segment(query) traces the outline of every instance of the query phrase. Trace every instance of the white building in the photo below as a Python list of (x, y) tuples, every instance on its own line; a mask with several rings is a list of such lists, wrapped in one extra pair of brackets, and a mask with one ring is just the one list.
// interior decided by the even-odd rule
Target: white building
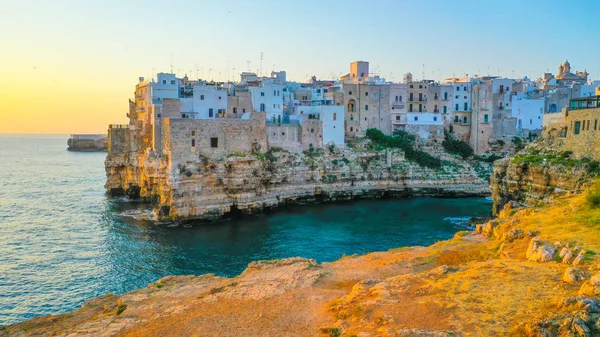
[(242, 72), (240, 75), (241, 79), (241, 83), (253, 82), (258, 81), (258, 77), (255, 73), (249, 72)]
[(517, 119), (517, 126), (518, 132), (526, 130), (530, 131), (539, 130), (543, 127), (543, 118), (545, 102), (544, 98), (534, 99), (530, 99), (525, 93), (518, 93), (513, 96), (511, 116)]
[(150, 103), (159, 104), (161, 99), (170, 98), (179, 98), (179, 81), (174, 74), (158, 73), (156, 82), (152, 81), (148, 86), (149, 89)]
[[(219, 114), (224, 114), (227, 110), (228, 100), (227, 91), (219, 88), (214, 85), (202, 85), (193, 86), (193, 95), (191, 107), (192, 111), (184, 111), (184, 105), (182, 101), (182, 114), (187, 114), (186, 118), (203, 119), (214, 119)], [(189, 107), (188, 103), (185, 106), (187, 110)]]
[(283, 85), (275, 83), (262, 81), (261, 86), (249, 86), (248, 89), (251, 92), (253, 109), (257, 111), (267, 112), (267, 120), (281, 120), (283, 116), (284, 95), (283, 90)]

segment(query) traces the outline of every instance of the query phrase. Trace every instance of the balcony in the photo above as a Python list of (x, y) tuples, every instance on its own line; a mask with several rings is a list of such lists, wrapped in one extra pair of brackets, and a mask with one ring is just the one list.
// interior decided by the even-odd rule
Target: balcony
[(109, 124), (109, 129), (126, 129), (130, 126), (129, 125), (125, 124)]
[(392, 107), (395, 109), (403, 109), (407, 106), (403, 103), (396, 102), (392, 104)]
[(427, 98), (422, 98), (420, 99), (416, 98), (412, 98), (414, 99), (409, 99), (409, 102), (424, 103), (428, 102), (427, 101)]
[(394, 119), (392, 120), (392, 124), (397, 125), (403, 125), (407, 124), (407, 117), (406, 115), (402, 115), (401, 114), (400, 119)]

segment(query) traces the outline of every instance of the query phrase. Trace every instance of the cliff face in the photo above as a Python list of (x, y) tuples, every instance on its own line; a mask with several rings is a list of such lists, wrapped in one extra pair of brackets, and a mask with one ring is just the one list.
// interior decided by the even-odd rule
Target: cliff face
[(589, 207), (582, 196), (567, 198), (554, 198), (550, 206), (517, 210), (507, 206), (495, 220), (477, 226), (477, 232), (460, 232), (452, 240), (441, 242), (429, 247), (409, 247), (359, 256), (350, 256), (334, 262), (318, 264), (312, 259), (292, 258), (283, 260), (252, 262), (240, 276), (225, 278), (212, 275), (166, 277), (142, 289), (119, 295), (109, 294), (86, 302), (81, 309), (69, 314), (40, 317), (0, 329), (0, 335), (21, 336), (198, 336), (208, 334), (219, 336), (526, 336), (534, 337), (583, 336), (600, 336), (600, 272), (596, 252), (600, 251), (600, 230), (587, 220), (600, 218), (600, 209)]
[(107, 186), (109, 193), (140, 197), (155, 202), (157, 213), (160, 219), (185, 220), (212, 220), (228, 214), (250, 214), (288, 203), (303, 202), (325, 202), (363, 198), (377, 198), (391, 196), (480, 196), (489, 195), (487, 176), (491, 170), (490, 164), (462, 161), (444, 153), (438, 148), (429, 149), (444, 159), (444, 167), (439, 170), (426, 169), (405, 160), (402, 152), (397, 150), (372, 151), (363, 148), (359, 150), (329, 150), (308, 152), (303, 155), (293, 154), (280, 149), (254, 155), (231, 155), (215, 160), (204, 158), (191, 162), (172, 163), (167, 156), (160, 157), (150, 153), (138, 153), (111, 155), (106, 158)]
[(85, 136), (80, 136), (80, 138), (74, 137), (70, 138), (67, 142), (69, 152), (70, 151), (79, 151), (83, 152), (100, 151), (106, 151), (108, 146), (107, 139), (105, 135), (104, 137), (100, 136), (90, 137), (89, 139), (83, 138)]
[(513, 157), (495, 161), (490, 181), (490, 185), (494, 202), (493, 213), (497, 214), (505, 204), (511, 201), (528, 205), (533, 205), (553, 195), (558, 195), (581, 192), (585, 184), (589, 182), (600, 173), (598, 162), (592, 159), (575, 157), (571, 151), (564, 151), (563, 141), (555, 136), (554, 131), (545, 135), (518, 153)]

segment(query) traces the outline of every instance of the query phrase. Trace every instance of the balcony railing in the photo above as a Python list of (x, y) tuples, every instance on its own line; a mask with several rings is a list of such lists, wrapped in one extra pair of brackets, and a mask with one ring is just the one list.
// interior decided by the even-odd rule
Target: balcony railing
[(130, 126), (129, 125), (125, 124), (109, 124), (109, 129), (126, 129)]

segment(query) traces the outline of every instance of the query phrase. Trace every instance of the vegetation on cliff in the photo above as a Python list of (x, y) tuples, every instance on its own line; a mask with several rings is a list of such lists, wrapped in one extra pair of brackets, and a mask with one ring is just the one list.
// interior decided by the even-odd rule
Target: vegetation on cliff
[(392, 136), (385, 136), (382, 131), (374, 128), (366, 129), (366, 136), (376, 146), (387, 148), (397, 148), (401, 149), (405, 152), (405, 156), (408, 160), (416, 163), (421, 166), (434, 169), (439, 169), (442, 165), (442, 161), (426, 152), (418, 149), (415, 146), (415, 136), (410, 134), (406, 131), (400, 130), (395, 131)]

